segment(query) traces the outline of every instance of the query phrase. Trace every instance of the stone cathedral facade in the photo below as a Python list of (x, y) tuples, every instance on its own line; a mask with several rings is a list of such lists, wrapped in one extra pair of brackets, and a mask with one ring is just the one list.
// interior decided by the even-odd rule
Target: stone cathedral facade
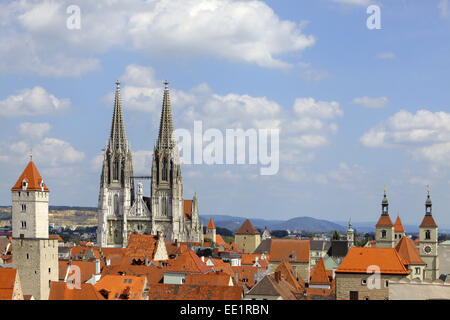
[(173, 138), (173, 125), (168, 84), (166, 80), (164, 92), (158, 139), (154, 147), (151, 172), (150, 197), (144, 196), (143, 184), (139, 182), (135, 188), (135, 181), (140, 178), (134, 177), (133, 168), (132, 153), (126, 136), (120, 92), (120, 84), (116, 81), (116, 87), (113, 116), (110, 137), (105, 149), (100, 185), (98, 213), (97, 245), (104, 247), (126, 247), (131, 233), (156, 235), (159, 231), (163, 232), (166, 241), (193, 242), (203, 242), (203, 226), (199, 222), (198, 203), (196, 195), (192, 200), (184, 200), (182, 179), (178, 147), (176, 142)]

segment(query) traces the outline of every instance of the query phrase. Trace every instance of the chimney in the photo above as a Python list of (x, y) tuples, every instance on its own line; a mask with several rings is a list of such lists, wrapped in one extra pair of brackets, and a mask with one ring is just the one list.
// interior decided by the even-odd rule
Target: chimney
[(100, 263), (100, 259), (96, 259), (95, 264), (96, 262), (96, 273), (97, 275), (101, 273), (101, 272), (100, 268), (101, 270)]

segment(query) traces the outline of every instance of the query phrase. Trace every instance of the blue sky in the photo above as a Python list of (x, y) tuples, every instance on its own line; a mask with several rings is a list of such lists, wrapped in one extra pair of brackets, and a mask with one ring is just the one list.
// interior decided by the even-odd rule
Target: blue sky
[[(307, 216), (332, 220), (375, 221), (379, 215), (383, 189), (386, 184), (392, 217), (400, 215), (405, 224), (419, 224), (423, 215), (427, 184), (431, 185), (435, 219), (443, 227), (450, 226), (449, 208), (450, 167), (450, 12), (449, 1), (292, 0), (252, 1), (210, 0), (42, 1), (11, 1), (0, 4), (0, 200), (1, 205), (10, 205), (10, 189), (27, 163), (29, 149), (33, 148), (33, 158), (51, 191), (51, 204), (97, 206), (101, 154), (110, 130), (115, 80), (120, 78), (127, 133), (134, 155), (135, 174), (146, 174), (150, 172), (151, 155), (158, 128), (164, 78), (170, 82), (175, 128), (192, 128), (193, 120), (203, 120), (204, 126), (218, 128), (280, 128), (280, 171), (275, 176), (260, 176), (258, 167), (231, 165), (187, 165), (182, 168), (185, 198), (191, 198), (197, 192), (201, 214), (224, 214), (273, 219)], [(373, 3), (381, 8), (381, 30), (368, 30), (366, 8)], [(77, 4), (81, 10), (81, 29), (70, 30), (66, 26), (67, 6)], [(148, 182), (143, 189), (149, 193)]]

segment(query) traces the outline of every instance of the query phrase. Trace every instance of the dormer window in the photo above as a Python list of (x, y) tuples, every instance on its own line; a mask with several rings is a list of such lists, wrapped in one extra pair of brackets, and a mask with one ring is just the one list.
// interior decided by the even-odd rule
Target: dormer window
[(28, 182), (24, 179), (22, 182), (22, 189), (25, 190), (26, 190), (28, 186)]
[(41, 191), (44, 191), (44, 184), (43, 179), (40, 184)]

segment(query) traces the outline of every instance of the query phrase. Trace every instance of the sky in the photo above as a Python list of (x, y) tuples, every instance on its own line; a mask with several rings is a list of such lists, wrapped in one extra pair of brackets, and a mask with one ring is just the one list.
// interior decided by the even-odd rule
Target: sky
[[(70, 0), (18, 0), (0, 2), (0, 205), (11, 205), (11, 189), (28, 162), (32, 147), (33, 159), (51, 192), (51, 205), (97, 206), (103, 149), (108, 139), (114, 102), (115, 80), (120, 79), (127, 135), (133, 154), (135, 175), (149, 175), (151, 168), (151, 155), (157, 135), (165, 80), (169, 81), (175, 128), (192, 129), (194, 121), (202, 121), (204, 128), (229, 129), (279, 129), (280, 164), (278, 174), (262, 176), (257, 165), (194, 164), (182, 166), (184, 198), (198, 197), (200, 214), (220, 214), (268, 219), (285, 219), (307, 216), (334, 221), (376, 221), (380, 215), (383, 192), (386, 185), (391, 217), (400, 216), (404, 224), (419, 225), (424, 214), (427, 188), (430, 184), (434, 218), (440, 227), (450, 227), (450, 60), (450, 0), (373, 1), (369, 0), (270, 0), (265, 1), (201, 0)], [(367, 27), (373, 11), (367, 9), (372, 5), (379, 7), (380, 29)], [(149, 181), (144, 181), (144, 193), (150, 194)]]

